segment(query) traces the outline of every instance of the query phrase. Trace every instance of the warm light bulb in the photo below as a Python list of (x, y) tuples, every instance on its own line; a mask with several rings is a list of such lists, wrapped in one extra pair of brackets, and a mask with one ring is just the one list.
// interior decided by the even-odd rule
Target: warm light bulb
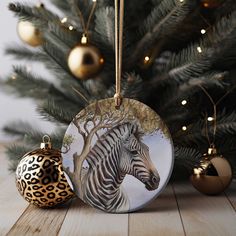
[(68, 19), (66, 18), (68, 17), (64, 17), (61, 21), (61, 23), (66, 23)]
[(200, 175), (202, 171), (202, 169), (200, 168), (194, 168), (193, 170), (195, 175)]
[(144, 61), (144, 63), (148, 63), (150, 61), (150, 57), (149, 56), (145, 56)]
[(91, 0), (94, 2), (96, 2), (96, 0)]
[(205, 34), (206, 32), (206, 30), (205, 29), (201, 29), (201, 34)]
[(69, 30), (73, 31), (72, 30), (75, 28), (73, 26), (69, 26)]
[(182, 3), (185, 1), (183, 0), (178, 0)]
[(187, 101), (185, 100), (184, 99), (181, 103), (183, 106), (187, 104)]
[(202, 53), (202, 50), (200, 46), (198, 46), (197, 49), (198, 52), (201, 53)]
[(12, 75), (11, 78), (12, 80), (16, 80), (17, 79), (16, 75)]
[(184, 125), (182, 128), (183, 131), (186, 131), (187, 129), (186, 125), (185, 127)]
[(215, 119), (212, 117), (208, 117), (207, 120), (211, 122), (212, 121)]
[(99, 60), (102, 65), (104, 63), (104, 59), (103, 58), (99, 58), (101, 59)]

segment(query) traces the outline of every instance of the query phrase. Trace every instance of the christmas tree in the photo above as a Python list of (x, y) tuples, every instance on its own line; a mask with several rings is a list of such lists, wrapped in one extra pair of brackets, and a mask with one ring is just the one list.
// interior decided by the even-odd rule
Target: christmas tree
[[(158, 113), (167, 125), (172, 136), (175, 148), (175, 177), (183, 174), (183, 169), (191, 171), (207, 150), (213, 139), (218, 152), (225, 156), (233, 166), (236, 166), (235, 150), (236, 134), (236, 108), (235, 104), (236, 92), (235, 88), (236, 44), (236, 4), (234, 0), (134, 0), (125, 2), (123, 63), (122, 80), (122, 96), (136, 99), (148, 105)], [(56, 123), (59, 128), (54, 133), (50, 134), (55, 148), (60, 148), (66, 128), (76, 114), (87, 105), (97, 100), (114, 96), (115, 90), (115, 55), (114, 32), (114, 2), (110, 0), (97, 0), (93, 17), (90, 13), (95, 1), (73, 0), (50, 0), (65, 16), (61, 18), (42, 5), (32, 6), (25, 3), (13, 3), (9, 5), (9, 9), (14, 12), (21, 22), (30, 22), (39, 32), (42, 39), (39, 46), (35, 48), (24, 46), (10, 46), (5, 51), (19, 60), (33, 61), (43, 63), (51, 73), (55, 75), (58, 83), (51, 83), (47, 79), (28, 71), (24, 66), (14, 66), (14, 70), (5, 83), (4, 87), (11, 87), (18, 96), (34, 98), (38, 105), (38, 111), (42, 118)], [(86, 25), (89, 18), (88, 32), (90, 48), (94, 47), (100, 51), (103, 67), (85, 79), (79, 74), (72, 73), (68, 65), (68, 56), (71, 50), (81, 41)], [(14, 122), (5, 127), (5, 132), (23, 139), (24, 143), (8, 147), (7, 151), (10, 161), (10, 169), (14, 170), (20, 158), (28, 151), (33, 149), (40, 141), (43, 133), (26, 123)], [(214, 107), (210, 98), (218, 105)], [(216, 133), (212, 123), (216, 123)]]

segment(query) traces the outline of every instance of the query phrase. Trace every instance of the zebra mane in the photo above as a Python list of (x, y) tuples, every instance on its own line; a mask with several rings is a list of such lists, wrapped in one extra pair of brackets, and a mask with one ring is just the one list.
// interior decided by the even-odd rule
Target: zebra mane
[[(123, 136), (127, 130), (121, 128), (122, 126), (126, 126), (128, 128), (128, 132), (127, 136), (123, 137), (123, 138), (127, 139), (132, 133), (138, 140), (140, 140), (143, 134), (139, 130), (139, 125), (136, 123), (132, 122), (126, 122), (121, 124), (120, 124), (110, 129), (98, 138), (98, 139), (94, 145), (91, 149), (87, 156), (86, 160), (91, 164), (91, 162), (94, 162), (95, 156), (97, 161), (100, 159), (96, 152), (96, 151), (100, 150), (98, 146), (101, 145), (108, 143), (112, 144), (111, 146), (115, 145), (119, 140), (120, 139), (115, 140), (110, 138), (109, 134), (113, 133), (118, 128), (120, 133), (121, 131), (121, 136)], [(122, 131), (124, 132), (122, 134), (121, 130)], [(91, 160), (92, 159), (94, 160)]]
[(107, 140), (107, 138), (109, 134), (114, 132), (116, 130), (114, 129), (118, 129), (122, 126), (127, 126), (129, 132), (126, 138), (127, 138), (132, 134), (139, 140), (140, 140), (144, 133), (140, 131), (141, 129), (140, 125), (138, 124), (140, 123), (134, 122), (125, 122), (123, 123), (122, 123), (118, 125), (117, 125), (110, 129), (102, 135), (99, 138), (94, 146), (100, 141), (98, 140), (102, 141)]

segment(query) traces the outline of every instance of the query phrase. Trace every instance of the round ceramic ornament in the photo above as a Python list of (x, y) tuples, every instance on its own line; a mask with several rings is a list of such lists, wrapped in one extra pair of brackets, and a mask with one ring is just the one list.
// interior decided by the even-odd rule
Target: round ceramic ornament
[(118, 110), (115, 106), (114, 99), (111, 98), (98, 101), (90, 105), (76, 115), (67, 130), (64, 138), (62, 150), (63, 164), (63, 168), (67, 175), (70, 184), (76, 195), (86, 203), (94, 207), (108, 212), (123, 213), (135, 211), (143, 207), (159, 195), (167, 183), (171, 174), (173, 165), (173, 147), (171, 138), (168, 129), (159, 116), (151, 109), (146, 105), (138, 101), (130, 99), (124, 99)]

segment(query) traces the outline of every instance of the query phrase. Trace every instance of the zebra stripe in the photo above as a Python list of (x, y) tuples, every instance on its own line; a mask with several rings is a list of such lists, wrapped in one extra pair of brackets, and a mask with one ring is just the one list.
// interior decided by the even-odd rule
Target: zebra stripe
[(83, 179), (82, 189), (84, 198), (83, 200), (93, 206), (109, 212), (127, 212), (129, 209), (129, 203), (128, 198), (122, 189), (121, 186), (126, 174), (130, 174), (137, 178), (145, 184), (150, 178), (151, 173), (155, 172), (153, 165), (149, 157), (148, 148), (146, 145), (139, 140), (138, 128), (136, 124), (126, 123), (121, 125), (117, 126), (110, 130), (100, 137), (91, 150), (86, 159), (88, 163), (89, 167), (88, 171)]

